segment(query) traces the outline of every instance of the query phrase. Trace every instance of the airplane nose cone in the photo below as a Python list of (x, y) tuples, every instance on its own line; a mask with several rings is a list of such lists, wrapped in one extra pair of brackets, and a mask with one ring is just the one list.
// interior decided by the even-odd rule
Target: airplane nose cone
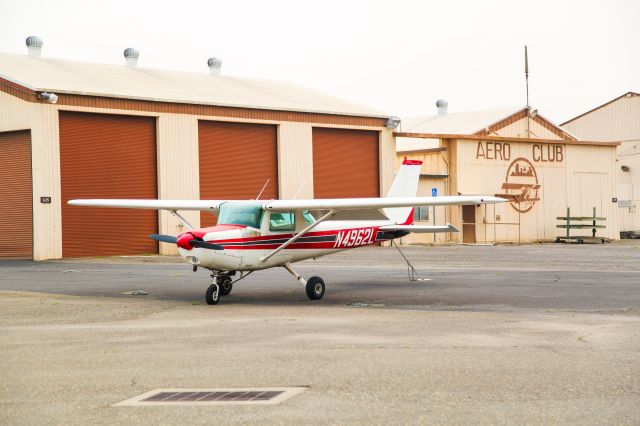
[(186, 250), (190, 250), (193, 248), (192, 247), (189, 243), (189, 241), (193, 240), (194, 236), (190, 234), (187, 233), (178, 238), (176, 242), (177, 246)]

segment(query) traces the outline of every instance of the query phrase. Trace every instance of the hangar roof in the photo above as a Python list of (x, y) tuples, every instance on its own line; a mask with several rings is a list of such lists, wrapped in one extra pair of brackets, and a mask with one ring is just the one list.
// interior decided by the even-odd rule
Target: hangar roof
[(422, 133), (463, 134), (471, 135), (481, 131), (491, 125), (496, 123), (521, 111), (525, 107), (514, 107), (486, 110), (466, 112), (450, 113), (426, 116), (403, 118), (401, 126), (403, 132)]
[(389, 116), (380, 112), (352, 102), (291, 83), (201, 73), (165, 70), (131, 66), (93, 63), (5, 53), (0, 53), (0, 78), (34, 91), (143, 100), (177, 103), (196, 104), (289, 111), (307, 112), (385, 118)]
[(630, 91), (598, 106), (587, 111), (560, 124), (562, 127), (576, 120), (593, 112), (609, 105), (623, 98), (628, 97), (635, 97), (640, 96), (640, 93)]
[[(528, 113), (525, 105), (503, 108), (466, 112), (448, 113), (426, 116), (403, 118), (400, 133), (455, 135), (489, 135), (506, 126), (514, 120), (526, 117)], [(397, 151), (403, 151), (429, 149), (439, 146), (438, 139), (418, 139), (406, 137), (397, 137)], [(537, 113), (534, 119), (545, 124), (552, 132), (557, 134), (559, 138), (574, 141), (578, 139), (554, 123)]]

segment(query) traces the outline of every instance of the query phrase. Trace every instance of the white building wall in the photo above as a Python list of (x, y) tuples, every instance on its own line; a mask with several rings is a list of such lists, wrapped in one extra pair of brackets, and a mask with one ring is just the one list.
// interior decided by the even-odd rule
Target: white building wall
[[(583, 145), (559, 140), (558, 144), (509, 141), (498, 142), (462, 139), (453, 144), (449, 144), (452, 156), (449, 167), (451, 176), (440, 184), (449, 195), (499, 195), (506, 192), (515, 193), (518, 189), (506, 190), (504, 184), (540, 184), (537, 194), (531, 193), (530, 198), (537, 198), (530, 209), (526, 203), (519, 205), (507, 203), (476, 208), (476, 243), (552, 241), (565, 232), (555, 227), (560, 223), (556, 217), (565, 215), (567, 206), (571, 208), (571, 216), (591, 216), (595, 206), (597, 215), (606, 217), (606, 229), (597, 231), (597, 235), (614, 239), (618, 238), (618, 222), (615, 205), (612, 201), (615, 187), (615, 146), (603, 146)], [(449, 207), (444, 214), (438, 213), (437, 217), (444, 217), (462, 231), (459, 207)], [(429, 196), (437, 183), (427, 178), (421, 178), (419, 196)], [(512, 176), (516, 163), (528, 167), (533, 166), (534, 174), (528, 177)], [(404, 241), (426, 243), (433, 242), (433, 236), (413, 235)], [(423, 165), (434, 166), (439, 154), (432, 154), (430, 160), (425, 156), (416, 155), (409, 158), (427, 160)], [(590, 235), (591, 229), (571, 230), (571, 235)], [(450, 241), (457, 241), (461, 238), (460, 234), (450, 236)], [(436, 242), (444, 242), (442, 238), (436, 237)]]
[[(199, 199), (199, 182), (198, 127), (197, 117), (192, 115), (162, 114), (157, 118), (157, 141), (158, 199)], [(176, 235), (187, 230), (180, 220), (168, 211), (159, 211), (159, 230), (161, 234), (170, 235)], [(199, 226), (200, 216), (198, 211), (179, 212), (194, 228)], [(178, 254), (177, 247), (173, 244), (160, 243), (160, 254)]]
[(545, 127), (541, 125), (533, 119), (528, 119), (528, 128), (527, 125), (527, 118), (525, 117), (496, 131), (497, 135), (496, 136), (524, 138), (550, 139), (554, 140), (555, 139), (560, 140), (560, 137)]
[[(53, 259), (62, 257), (61, 230), (61, 212), (59, 135), (57, 106), (49, 104), (42, 104), (25, 102), (13, 96), (0, 92), (0, 132), (31, 129), (32, 173), (33, 201), (33, 254), (35, 260)], [(40, 196), (51, 196), (51, 204), (40, 203)]]
[[(616, 183), (614, 195), (618, 200), (618, 207), (617, 212), (620, 231), (640, 231), (640, 96), (636, 94), (629, 94), (625, 96), (573, 120), (563, 126), (581, 139), (586, 140), (617, 141), (622, 143), (617, 150), (617, 164), (615, 169)], [(629, 171), (622, 171), (624, 165)]]
[(278, 125), (278, 170), (279, 192), (280, 198), (294, 198), (297, 194), (297, 199), (313, 198), (313, 190), (314, 186), (313, 175), (312, 127), (309, 123), (291, 122), (285, 122)]

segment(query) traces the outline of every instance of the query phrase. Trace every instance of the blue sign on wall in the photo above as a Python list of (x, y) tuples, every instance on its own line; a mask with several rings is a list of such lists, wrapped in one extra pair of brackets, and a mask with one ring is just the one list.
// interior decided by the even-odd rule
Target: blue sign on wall
[(437, 188), (433, 187), (431, 192), (433, 197), (434, 197), (438, 196), (438, 192)]

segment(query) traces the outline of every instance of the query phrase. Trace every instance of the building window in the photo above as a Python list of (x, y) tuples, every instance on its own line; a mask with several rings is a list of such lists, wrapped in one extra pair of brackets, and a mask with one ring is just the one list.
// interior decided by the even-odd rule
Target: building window
[(418, 222), (423, 221), (428, 221), (429, 219), (429, 207), (427, 206), (422, 206), (418, 207), (414, 207), (414, 221)]

